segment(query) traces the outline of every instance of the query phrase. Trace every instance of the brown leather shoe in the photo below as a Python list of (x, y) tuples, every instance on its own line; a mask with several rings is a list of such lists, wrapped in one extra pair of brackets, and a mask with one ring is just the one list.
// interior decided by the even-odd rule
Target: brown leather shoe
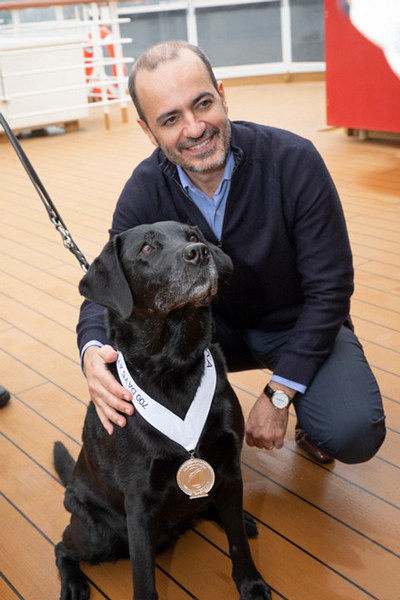
[(333, 462), (333, 458), (324, 452), (314, 444), (307, 432), (303, 429), (299, 423), (297, 422), (295, 430), (295, 440), (298, 446), (307, 454), (316, 461), (321, 464), (327, 464)]

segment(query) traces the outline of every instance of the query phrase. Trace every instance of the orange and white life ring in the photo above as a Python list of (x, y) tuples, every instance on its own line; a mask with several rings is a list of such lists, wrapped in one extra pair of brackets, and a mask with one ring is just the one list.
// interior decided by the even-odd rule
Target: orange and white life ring
[[(90, 94), (96, 97), (102, 97), (102, 91), (101, 87), (96, 87), (96, 84), (99, 84), (101, 80), (107, 83), (106, 93), (108, 99), (113, 99), (118, 97), (118, 84), (113, 82), (105, 73), (103, 65), (98, 65), (96, 69), (93, 64), (93, 46), (86, 46), (84, 49), (84, 58), (86, 78), (86, 83), (92, 83), (94, 87), (90, 89)], [(109, 42), (106, 46), (109, 57), (112, 59), (116, 58), (115, 49), (112, 40), (112, 33), (106, 26), (100, 26), (99, 31), (100, 39), (103, 40), (110, 38)], [(115, 62), (112, 66), (112, 78), (117, 78), (117, 66)], [(123, 73), (126, 77), (126, 65), (122, 62)], [(89, 33), (89, 40), (93, 39), (92, 33)], [(98, 73), (100, 69), (102, 73)]]

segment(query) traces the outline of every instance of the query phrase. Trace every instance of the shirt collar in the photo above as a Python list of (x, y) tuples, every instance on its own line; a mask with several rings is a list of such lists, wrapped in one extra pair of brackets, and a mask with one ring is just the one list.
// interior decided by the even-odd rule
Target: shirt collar
[[(217, 196), (220, 192), (223, 185), (226, 181), (230, 181), (231, 179), (235, 164), (233, 153), (230, 147), (228, 154), (222, 178), (218, 188), (214, 195)], [(200, 190), (196, 187), (193, 183), (183, 169), (177, 164), (177, 170), (180, 181), (183, 188), (195, 192)]]

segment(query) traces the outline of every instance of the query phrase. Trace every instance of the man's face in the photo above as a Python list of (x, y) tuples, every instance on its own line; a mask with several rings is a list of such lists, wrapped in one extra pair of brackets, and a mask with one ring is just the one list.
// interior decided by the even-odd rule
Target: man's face
[(136, 78), (137, 93), (147, 123), (139, 119), (139, 123), (154, 145), (159, 146), (170, 160), (185, 170), (200, 173), (207, 173), (223, 168), (230, 144), (230, 125), (227, 115), (227, 105), (221, 82), (218, 91), (214, 87), (206, 68), (198, 56), (189, 50), (183, 49), (176, 59), (161, 63), (154, 71), (140, 70)]

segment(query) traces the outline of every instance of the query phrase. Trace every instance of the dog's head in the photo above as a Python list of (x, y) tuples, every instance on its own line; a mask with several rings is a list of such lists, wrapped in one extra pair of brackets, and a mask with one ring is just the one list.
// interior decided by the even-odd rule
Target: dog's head
[(217, 247), (207, 242), (198, 228), (171, 221), (166, 221), (148, 225), (140, 225), (114, 237), (104, 248), (101, 253), (93, 262), (88, 272), (82, 279), (79, 286), (80, 293), (88, 299), (113, 311), (124, 319), (128, 318), (135, 308), (166, 313), (188, 304), (200, 305), (208, 305), (217, 291), (219, 282), (227, 281), (232, 272), (233, 266), (229, 257)]

